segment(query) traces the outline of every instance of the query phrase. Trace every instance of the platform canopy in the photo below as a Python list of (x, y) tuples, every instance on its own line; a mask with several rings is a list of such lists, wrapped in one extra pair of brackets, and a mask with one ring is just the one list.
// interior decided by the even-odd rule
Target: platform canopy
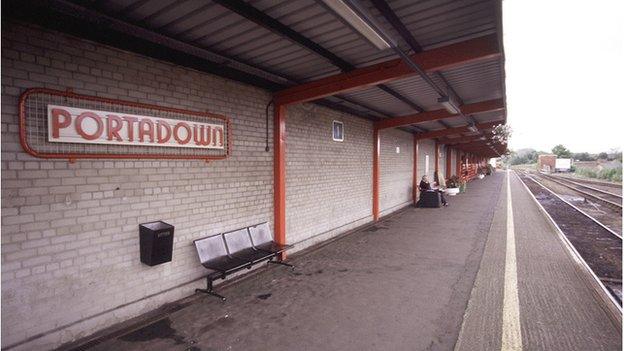
[[(375, 121), (379, 128), (401, 128), (418, 134), (418, 138), (440, 138), (468, 152), (483, 156), (495, 156), (504, 152), (507, 146), (493, 139), (491, 129), (506, 122), (501, 13), (501, 1), (487, 0), (446, 1), (442, 0), (415, 1), (411, 0), (211, 0), (199, 1), (157, 0), (54, 0), (42, 1), (22, 0), (3, 7), (13, 17), (128, 50), (264, 88), (274, 93), (276, 103), (287, 105), (304, 102), (310, 102)], [(438, 101), (442, 97), (448, 97), (461, 112), (453, 114)], [(354, 4), (368, 16), (350, 12)], [(423, 71), (418, 72), (412, 64)]]

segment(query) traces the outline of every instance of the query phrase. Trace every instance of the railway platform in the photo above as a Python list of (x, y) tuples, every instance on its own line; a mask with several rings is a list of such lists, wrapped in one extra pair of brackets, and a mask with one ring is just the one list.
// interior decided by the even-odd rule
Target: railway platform
[[(297, 269), (293, 272), (277, 267), (270, 267), (216, 289), (229, 297), (225, 303), (207, 296), (195, 295), (169, 308), (169, 312), (133, 320), (110, 330), (112, 336), (95, 338), (89, 345), (92, 350), (296, 350), (621, 350), (621, 332), (586, 282), (554, 231), (517, 176), (511, 173), (508, 181), (506, 172), (498, 172), (492, 176), (469, 183), (467, 193), (451, 198), (449, 208), (433, 209), (407, 208), (374, 224), (291, 257)], [(511, 229), (508, 220), (510, 213), (513, 219)]]

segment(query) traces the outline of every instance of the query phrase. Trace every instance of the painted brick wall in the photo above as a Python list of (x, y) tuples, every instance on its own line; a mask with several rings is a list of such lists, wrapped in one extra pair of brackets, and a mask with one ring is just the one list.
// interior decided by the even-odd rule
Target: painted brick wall
[(419, 144), (418, 167), (418, 179), (419, 183), (423, 175), (425, 175), (425, 171), (426, 155), (430, 156), (429, 157), (429, 167), (427, 175), (430, 182), (434, 182), (433, 181), (435, 158), (435, 140), (420, 140), (418, 146)]
[(451, 154), (451, 175), (457, 175), (457, 166), (456, 162), (457, 158), (457, 151), (456, 149), (452, 149)]
[[(2, 319), (11, 323), (2, 323), (2, 346), (21, 345), (13, 349), (48, 349), (191, 294), (204, 273), (192, 245), (193, 239), (273, 219), (272, 191), (273, 155), (264, 151), (264, 109), (271, 95), (259, 89), (28, 25), (4, 22), (2, 29)], [(74, 92), (196, 110), (205, 110), (230, 116), (233, 124), (233, 149), (230, 159), (208, 163), (197, 161), (79, 161), (74, 163), (36, 159), (24, 153), (18, 142), (17, 101), (19, 94), (29, 87), (72, 88)], [(287, 190), (288, 242), (300, 242), (299, 249), (369, 221), (371, 204), (372, 126), (370, 122), (325, 109), (306, 105), (289, 109), (288, 117)], [(176, 225), (173, 262), (153, 267), (144, 266), (139, 262), (138, 223), (160, 219)], [(330, 128), (332, 118), (345, 121), (345, 143), (331, 142)], [(382, 185), (388, 192), (404, 193), (405, 184), (384, 178)], [(26, 343), (19, 343), (41, 332), (43, 336)], [(396, 168), (402, 172), (408, 167), (403, 163)]]
[[(413, 138), (412, 134), (397, 129), (381, 130), (380, 137), (380, 210), (382, 216), (396, 209), (409, 204), (412, 200), (413, 152)], [(397, 153), (396, 147), (399, 147), (399, 153)]]
[[(329, 110), (309, 105), (289, 107), (286, 131), (288, 145), (286, 155), (287, 169), (287, 224), (288, 242), (297, 243), (298, 250), (371, 220), (372, 194), (372, 163), (373, 143), (371, 122)], [(338, 120), (344, 123), (344, 142), (332, 141), (332, 120)]]
[[(186, 285), (204, 274), (192, 245), (193, 239), (271, 219), (273, 215), (272, 192), (272, 153), (264, 151), (264, 109), (271, 96), (262, 90), (222, 79), (33, 27), (3, 23), (2, 40), (2, 319), (11, 322), (2, 324), (2, 346), (6, 347), (39, 333), (44, 333), (124, 304), (131, 304), (126, 307), (77, 324), (21, 346), (26, 349), (46, 349), (192, 293), (198, 282)], [(197, 161), (80, 161), (73, 163), (35, 159), (22, 151), (17, 134), (17, 97), (27, 87), (71, 88), (80, 93), (225, 114), (232, 118), (234, 145), (229, 160), (208, 163)], [(176, 226), (173, 262), (149, 268), (139, 262), (138, 223), (160, 219)], [(132, 302), (169, 289), (170, 291), (137, 303)]]
[(446, 146), (440, 143), (439, 148), (439, 156), (440, 154), (439, 163), (439, 168), (440, 174), (439, 172), (439, 177), (446, 177), (446, 153), (445, 148)]

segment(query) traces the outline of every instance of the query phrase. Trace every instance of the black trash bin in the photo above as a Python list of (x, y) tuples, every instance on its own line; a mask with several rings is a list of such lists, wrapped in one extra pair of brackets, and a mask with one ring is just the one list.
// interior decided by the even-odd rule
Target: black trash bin
[(141, 262), (147, 265), (152, 266), (171, 261), (172, 257), (173, 240), (174, 232), (174, 226), (171, 225), (162, 221), (156, 221), (154, 222), (144, 223), (139, 225), (140, 233), (140, 256)]

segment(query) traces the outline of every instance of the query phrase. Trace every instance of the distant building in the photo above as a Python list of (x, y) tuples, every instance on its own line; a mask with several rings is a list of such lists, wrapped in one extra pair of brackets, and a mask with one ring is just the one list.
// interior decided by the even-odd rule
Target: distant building
[(554, 172), (556, 163), (557, 156), (553, 154), (546, 154), (542, 155), (538, 155), (538, 169), (539, 171), (550, 172)]

